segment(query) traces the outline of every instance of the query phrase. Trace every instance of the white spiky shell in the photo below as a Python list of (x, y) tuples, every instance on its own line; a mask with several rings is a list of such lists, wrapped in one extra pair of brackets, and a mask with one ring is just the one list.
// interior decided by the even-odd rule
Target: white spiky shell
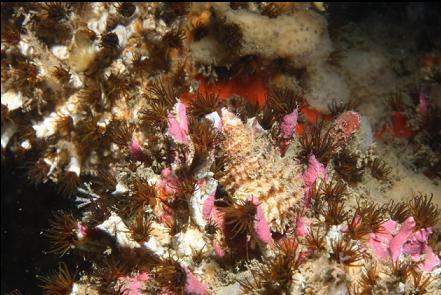
[(244, 124), (230, 112), (223, 110), (223, 130), (225, 138), (223, 149), (227, 155), (227, 171), (220, 181), (228, 192), (232, 192), (235, 199), (245, 200), (252, 195), (257, 196), (261, 205), (266, 219), (273, 230), (282, 230), (289, 222), (293, 222), (293, 209), (300, 205), (304, 191), (299, 165), (293, 158), (286, 156), (282, 158), (279, 151), (271, 143), (265, 134), (259, 134), (252, 128)]

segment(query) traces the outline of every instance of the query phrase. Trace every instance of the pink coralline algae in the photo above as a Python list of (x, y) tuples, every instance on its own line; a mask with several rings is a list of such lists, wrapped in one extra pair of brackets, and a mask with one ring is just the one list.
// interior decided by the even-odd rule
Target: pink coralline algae
[(143, 272), (134, 277), (132, 277), (126, 276), (118, 278), (119, 283), (123, 285), (120, 288), (121, 294), (126, 295), (139, 295), (143, 294), (142, 289), (143, 284), (148, 281), (150, 277), (148, 273), (144, 272)]
[(257, 206), (256, 208), (256, 212), (254, 224), (254, 230), (258, 239), (262, 242), (266, 243), (267, 244), (272, 242), (272, 238), (269, 226), (266, 220), (265, 219), (263, 211), (259, 204), (259, 203), (256, 197), (252, 196), (247, 199)]
[(433, 252), (430, 246), (428, 246), (427, 241), (429, 236), (432, 232), (431, 228), (423, 229), (416, 232), (412, 232), (415, 228), (415, 221), (413, 217), (408, 217), (401, 225), (399, 231), (395, 234), (398, 224), (392, 220), (385, 221), (382, 225), (384, 229), (381, 233), (372, 233), (368, 242), (374, 253), (376, 258), (380, 260), (386, 260), (390, 258), (393, 262), (397, 261), (402, 253), (410, 255), (414, 261), (420, 261), (419, 267), (425, 271), (430, 271), (441, 262), (439, 259)]
[(324, 178), (327, 174), (327, 170), (325, 166), (319, 162), (313, 154), (312, 153), (309, 157), (308, 162), (308, 166), (304, 173), (303, 174), (303, 178), (305, 185), (304, 204), (307, 208), (308, 207), (310, 206), (311, 202), (310, 190), (315, 181), (319, 178)]
[(194, 275), (187, 267), (183, 267), (184, 270), (186, 274), (186, 280), (185, 291), (190, 294), (194, 294), (203, 295), (210, 294), (208, 291), (207, 286), (198, 280)]
[(399, 257), (402, 252), (402, 247), (403, 245), (410, 236), (412, 233), (412, 231), (415, 227), (415, 221), (412, 217), (408, 217), (402, 224), (398, 233), (393, 238), (390, 242), (390, 243), (389, 247), (392, 260), (393, 261), (395, 262)]
[(186, 111), (186, 107), (184, 103), (178, 102), (176, 105), (176, 115), (174, 115), (169, 113), (168, 118), (168, 128), (167, 133), (174, 139), (178, 142), (186, 144), (188, 143), (188, 121)]
[(211, 220), (210, 219), (215, 221), (218, 226), (222, 229), (224, 228), (224, 222), (223, 213), (222, 213), (216, 208), (214, 203), (215, 199), (214, 191), (212, 194), (208, 196), (203, 205), (203, 218), (207, 221)]
[(388, 220), (382, 224), (383, 229), (384, 230), (378, 233), (374, 233), (370, 234), (370, 238), (368, 242), (369, 245), (372, 249), (377, 259), (382, 260), (387, 260), (390, 256), (389, 247), (390, 243), (393, 238), (392, 234), (395, 230), (397, 226), (396, 222), (392, 220)]
[(140, 145), (139, 144), (136, 139), (132, 139), (132, 140), (129, 147), (130, 157), (132, 160), (139, 161), (143, 161), (145, 158), (145, 156)]
[[(215, 195), (214, 193), (210, 195), (209, 195), (207, 199), (205, 201), (203, 205), (203, 217), (206, 221), (213, 220), (214, 220), (218, 227), (224, 230), (224, 219), (222, 215), (217, 209), (214, 203), (215, 199)], [(221, 246), (217, 241), (213, 241), (213, 248), (216, 255), (216, 256), (220, 257), (224, 257), (225, 253)]]
[(403, 252), (410, 255), (414, 261), (422, 261), (422, 255), (426, 256), (420, 265), (419, 265), (422, 270), (426, 271), (430, 271), (436, 266), (440, 263), (439, 257), (434, 253), (432, 249), (427, 243), (429, 237), (432, 232), (432, 228), (425, 228), (427, 229), (422, 229), (416, 232), (404, 243), (403, 248)]
[(298, 113), (298, 109), (296, 108), (293, 112), (284, 116), (280, 125), (280, 133), (282, 138), (288, 140), (292, 138), (295, 132), (295, 129), (297, 125)]
[(311, 187), (316, 180), (320, 177), (325, 177), (327, 172), (327, 171), (323, 164), (320, 163), (312, 153), (309, 157), (308, 162), (308, 166), (303, 175), (304, 182), (306, 187)]
[(432, 232), (431, 228), (426, 228), (428, 229), (422, 229), (414, 233), (411, 238), (406, 241), (403, 246), (403, 252), (412, 255), (412, 256), (421, 254), (425, 248), (426, 244), (428, 238)]
[[(279, 139), (279, 146), (281, 153), (282, 157), (284, 155), (286, 151), (290, 141), (292, 139), (296, 129), (298, 117), (298, 109), (297, 107), (294, 111), (284, 116), (281, 123), (280, 122), (279, 131), (280, 132)], [(254, 121), (257, 122), (257, 120)]]
[(213, 248), (216, 255), (216, 256), (220, 257), (224, 257), (225, 255), (225, 253), (221, 246), (216, 242), (213, 243)]
[[(261, 242), (267, 244), (272, 242), (272, 237), (270, 229), (268, 224), (265, 218), (264, 213), (256, 197), (251, 196), (247, 199), (255, 205), (256, 205), (256, 211), (253, 228), (257, 238)], [(203, 207), (203, 216), (206, 221), (211, 219), (216, 221), (217, 225), (222, 229), (224, 229), (225, 220), (224, 219), (224, 214), (218, 210), (214, 204), (214, 195), (210, 195), (205, 201)]]
[(164, 168), (161, 172), (161, 180), (159, 181), (158, 188), (161, 192), (161, 189), (165, 194), (170, 195), (176, 192), (176, 189), (178, 185), (178, 180), (171, 169), (169, 168)]
[(435, 254), (430, 246), (426, 246), (425, 249), (426, 250), (422, 253), (425, 255), (425, 259), (419, 264), (419, 267), (424, 271), (428, 272), (432, 271), (434, 267), (438, 266), (440, 263), (440, 258)]
[(333, 127), (330, 131), (330, 135), (334, 140), (336, 142), (346, 142), (350, 136), (358, 130), (360, 126), (360, 116), (357, 112), (351, 111), (346, 111), (339, 116), (333, 123)]
[(296, 236), (301, 237), (302, 237), (306, 236), (309, 232), (309, 225), (311, 222), (310, 220), (305, 217), (301, 216), (298, 216), (296, 220), (296, 228), (295, 232)]
[(86, 237), (88, 232), (88, 230), (86, 226), (81, 223), (78, 223), (77, 229), (78, 231), (78, 237), (81, 238)]
[(207, 199), (205, 201), (203, 205), (203, 216), (205, 220), (209, 220), (212, 216), (213, 210), (215, 210), (214, 204), (215, 198), (214, 194), (210, 195), (209, 195)]

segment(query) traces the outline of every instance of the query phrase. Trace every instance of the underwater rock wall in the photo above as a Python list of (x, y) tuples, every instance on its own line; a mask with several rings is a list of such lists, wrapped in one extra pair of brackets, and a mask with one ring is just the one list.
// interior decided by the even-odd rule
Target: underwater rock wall
[[(29, 181), (37, 185), (51, 183), (78, 208), (74, 212), (56, 211), (45, 234), (51, 242), (50, 253), (70, 262), (60, 264), (58, 271), (40, 276), (46, 294), (313, 294), (435, 294), (440, 284), (440, 150), (439, 58), (434, 51), (419, 67), (416, 61), (399, 71), (394, 68), (399, 63), (385, 44), (372, 45), (372, 35), (359, 42), (360, 32), (350, 27), (339, 33), (329, 32), (324, 3), (124, 3), (2, 3), (2, 100), (1, 131), (2, 163), (12, 159), (25, 163)], [(387, 96), (390, 101), (388, 107), (379, 103)]]

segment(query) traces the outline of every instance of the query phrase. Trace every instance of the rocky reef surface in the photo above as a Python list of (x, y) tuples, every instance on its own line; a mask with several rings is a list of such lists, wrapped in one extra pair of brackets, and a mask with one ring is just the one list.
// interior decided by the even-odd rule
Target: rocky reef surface
[[(53, 3), (2, 3), (1, 133), (2, 173), (23, 174), (38, 191), (27, 196), (22, 208), (40, 221), (30, 231), (47, 239), (46, 261), (60, 261), (56, 270), (37, 273), (41, 291), (49, 294), (437, 294), (440, 284), (441, 224), (441, 78), (441, 35), (429, 6), (413, 4), (396, 8), (409, 23), (404, 27), (376, 13), (356, 21), (339, 23), (346, 10), (320, 2), (302, 3)], [(2, 214), (16, 209), (21, 191), (2, 177), (2, 184), (11, 188), (2, 192)], [(7, 238), (2, 239), (2, 259), (15, 249)], [(10, 217), (2, 219), (2, 228), (12, 228)], [(9, 294), (22, 294), (19, 287), (3, 290)], [(411, 26), (423, 18), (428, 27)], [(56, 187), (59, 200), (47, 197)], [(40, 234), (40, 222), (48, 224)], [(425, 39), (418, 38), (425, 29)], [(2, 283), (5, 267), (2, 261)]]

